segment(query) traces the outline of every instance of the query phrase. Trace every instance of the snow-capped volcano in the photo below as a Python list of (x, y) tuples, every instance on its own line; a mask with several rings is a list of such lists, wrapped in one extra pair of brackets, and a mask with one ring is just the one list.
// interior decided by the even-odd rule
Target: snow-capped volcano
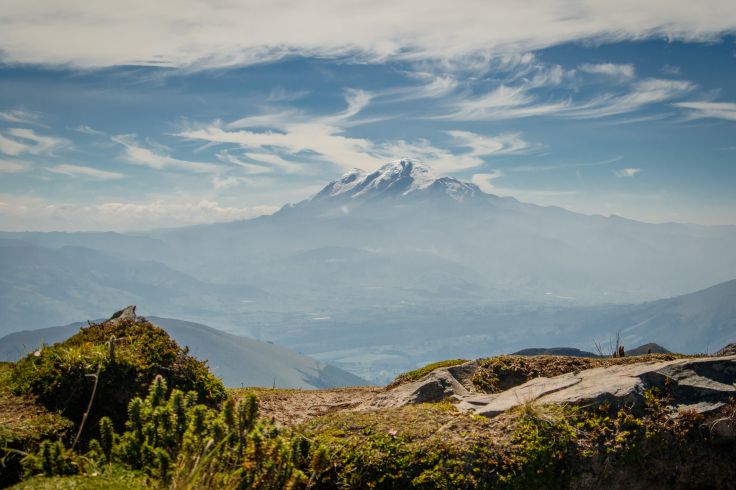
[(360, 169), (354, 169), (343, 175), (340, 179), (329, 183), (312, 200), (335, 199), (370, 199), (379, 197), (394, 197), (430, 193), (444, 194), (458, 201), (482, 193), (474, 184), (465, 183), (451, 177), (444, 177), (438, 178), (430, 168), (413, 159), (405, 158), (384, 164), (378, 169), (370, 173)]

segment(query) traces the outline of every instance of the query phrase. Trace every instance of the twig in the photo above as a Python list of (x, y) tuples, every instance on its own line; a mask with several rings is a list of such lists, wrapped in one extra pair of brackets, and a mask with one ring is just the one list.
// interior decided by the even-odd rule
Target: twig
[(85, 424), (92, 406), (93, 401), (96, 393), (100, 373), (102, 365), (101, 362), (98, 362), (98, 366), (96, 374), (92, 375), (87, 375), (95, 378), (92, 393), (86, 410), (84, 414), (77, 433), (70, 450), (74, 450), (74, 449), (79, 440)]
[[(74, 450), (80, 438), (91, 409), (93, 401), (95, 397), (100, 375), (102, 366), (102, 362), (101, 358), (98, 362), (97, 370), (95, 374), (86, 376), (94, 377), (95, 380), (90, 398), (87, 407), (80, 424), (79, 428), (70, 450)], [(113, 353), (113, 344), (116, 339), (112, 335), (108, 342), (109, 346), (109, 351)]]

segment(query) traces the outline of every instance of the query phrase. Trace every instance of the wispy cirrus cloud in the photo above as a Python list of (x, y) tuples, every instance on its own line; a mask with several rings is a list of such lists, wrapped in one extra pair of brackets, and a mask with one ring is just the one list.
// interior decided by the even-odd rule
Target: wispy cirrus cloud
[(26, 172), (32, 169), (33, 165), (29, 162), (17, 160), (0, 160), (0, 173), (17, 173)]
[(166, 153), (164, 148), (148, 148), (140, 145), (132, 135), (120, 135), (110, 138), (114, 142), (124, 147), (124, 151), (121, 157), (126, 162), (136, 165), (144, 166), (159, 170), (173, 169), (198, 173), (218, 172), (222, 170), (220, 166), (209, 163), (185, 160), (175, 158)]
[(686, 109), (688, 117), (696, 119), (699, 118), (710, 118), (730, 120), (736, 121), (736, 103), (732, 102), (693, 101), (689, 102), (683, 102), (672, 104), (676, 107)]
[(474, 156), (505, 155), (527, 152), (536, 146), (523, 139), (522, 134), (518, 132), (514, 133), (504, 133), (493, 136), (487, 136), (467, 131), (451, 130), (445, 132), (452, 137), (456, 146), (470, 148), (470, 154)]
[(71, 164), (62, 164), (46, 168), (48, 171), (53, 173), (60, 174), (72, 177), (86, 177), (101, 180), (113, 180), (125, 178), (126, 175), (116, 172), (107, 171), (91, 167)]
[[(246, 151), (236, 157), (232, 152), (220, 153), (222, 159), (261, 174), (264, 166), (287, 172), (299, 171), (299, 165), (292, 159), (297, 158), (302, 162), (316, 159), (329, 162), (345, 168), (360, 166), (371, 168), (379, 164), (382, 159), (374, 154), (375, 146), (370, 140), (346, 136), (346, 128), (351, 124), (351, 119), (370, 103), (371, 95), (365, 91), (349, 90), (345, 92), (346, 109), (336, 113), (319, 116), (310, 116), (294, 110), (290, 110), (242, 118), (227, 124), (218, 121), (210, 125), (181, 131), (175, 135), (185, 139), (201, 141), (210, 144), (235, 146)], [(249, 160), (243, 162), (243, 156)]]
[(641, 172), (641, 168), (624, 168), (622, 169), (614, 170), (613, 172), (617, 177), (628, 178), (636, 176), (637, 174)]
[(635, 70), (632, 64), (599, 63), (599, 64), (585, 63), (579, 67), (580, 70), (587, 73), (599, 75), (603, 75), (616, 78), (631, 79), (635, 78)]
[(73, 129), (76, 131), (80, 133), (89, 135), (94, 136), (104, 136), (107, 134), (103, 132), (93, 128), (88, 125), (80, 125)]
[(43, 117), (43, 114), (39, 112), (23, 110), (25, 109), (16, 109), (18, 108), (5, 111), (0, 111), (0, 121), (2, 121), (14, 124), (34, 125), (39, 126), (44, 126), (41, 121)]
[(503, 172), (499, 170), (495, 170), (487, 173), (477, 173), (472, 176), (471, 181), (474, 184), (483, 191), (488, 193), (492, 193), (495, 191), (495, 187), (493, 184), (493, 180), (500, 178), (504, 176)]
[(6, 0), (3, 4), (3, 28), (0, 35), (4, 61), (102, 66), (141, 64), (149, 65), (219, 67), (273, 60), (288, 55), (302, 55), (322, 57), (350, 57), (357, 60), (379, 62), (393, 59), (420, 60), (434, 59), (470, 63), (485, 56), (529, 51), (580, 39), (599, 41), (666, 37), (670, 39), (711, 40), (724, 32), (732, 32), (736, 23), (736, 14), (729, 0), (704, 0), (698, 3), (655, 0), (644, 2), (606, 0), (592, 3), (581, 0), (551, 0), (532, 4), (510, 0), (468, 0), (428, 4), (421, 0), (392, 1), (388, 0), (334, 2), (266, 2), (251, 0), (240, 2), (192, 0), (184, 8), (175, 0), (146, 1), (131, 0), (123, 13), (102, 3), (82, 0), (28, 2), (19, 0)]
[(626, 92), (620, 93), (606, 92), (583, 101), (575, 101), (571, 98), (552, 100), (542, 98), (531, 83), (525, 83), (515, 86), (501, 85), (486, 93), (475, 97), (459, 98), (449, 103), (449, 113), (433, 118), (458, 121), (473, 121), (515, 119), (542, 116), (579, 119), (600, 118), (634, 112), (650, 105), (669, 101), (685, 95), (696, 87), (692, 82), (679, 80), (657, 79), (644, 79), (632, 83)]
[(413, 157), (433, 167), (440, 172), (452, 172), (480, 166), (485, 163), (484, 158), (493, 155), (505, 155), (529, 150), (533, 145), (524, 140), (520, 133), (508, 133), (492, 136), (463, 131), (446, 131), (451, 139), (450, 146), (440, 147), (425, 138), (409, 141), (393, 139), (379, 141), (349, 136), (345, 132), (354, 124), (356, 116), (373, 100), (371, 94), (361, 91), (350, 90), (345, 93), (346, 109), (332, 114), (314, 116), (295, 111), (284, 111), (238, 119), (228, 124), (217, 121), (213, 124), (185, 130), (176, 134), (181, 138), (203, 142), (207, 145), (223, 145), (232, 147), (219, 150), (217, 155), (220, 160), (240, 167), (253, 175), (274, 172), (297, 173), (315, 162), (325, 162), (346, 169), (358, 168), (371, 169), (385, 162), (403, 156)]
[(64, 148), (69, 148), (72, 146), (70, 141), (64, 138), (42, 135), (31, 129), (23, 128), (10, 128), (3, 133), (0, 133), (0, 152), (12, 156), (16, 156), (24, 154), (37, 155), (52, 155), (57, 150)]

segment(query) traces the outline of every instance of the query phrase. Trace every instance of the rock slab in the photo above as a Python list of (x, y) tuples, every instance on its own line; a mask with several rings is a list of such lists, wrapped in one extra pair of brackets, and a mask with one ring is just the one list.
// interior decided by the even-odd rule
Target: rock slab
[(494, 417), (523, 403), (592, 405), (608, 402), (614, 407), (626, 406), (634, 409), (643, 407), (645, 390), (656, 387), (669, 394), (679, 410), (692, 410), (705, 414), (718, 409), (731, 398), (736, 397), (736, 355), (731, 357), (683, 359), (596, 368), (574, 373), (570, 373), (551, 378), (539, 377), (513, 388), (497, 394), (456, 395), (459, 410), (489, 417)]

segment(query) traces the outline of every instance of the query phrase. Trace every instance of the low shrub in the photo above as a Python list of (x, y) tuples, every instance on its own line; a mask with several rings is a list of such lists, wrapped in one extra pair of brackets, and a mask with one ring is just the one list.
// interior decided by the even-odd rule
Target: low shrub
[(60, 442), (46, 442), (38, 453), (27, 456), (25, 463), (29, 475), (42, 475), (49, 477), (97, 474), (105, 469), (117, 467), (145, 475), (158, 485), (171, 488), (229, 488), (278, 489), (307, 486), (323, 470), (324, 458), (321, 451), (313, 451), (309, 440), (297, 435), (285, 435), (268, 421), (258, 418), (257, 399), (251, 395), (238, 404), (229, 399), (219, 411), (198, 403), (196, 393), (173, 389), (169, 395), (165, 380), (159, 375), (154, 381), (146, 399), (137, 397), (129, 402), (124, 432), (116, 434), (111, 420), (105, 416), (98, 423), (98, 438), (90, 440), (89, 451), (83, 454), (68, 449)]

